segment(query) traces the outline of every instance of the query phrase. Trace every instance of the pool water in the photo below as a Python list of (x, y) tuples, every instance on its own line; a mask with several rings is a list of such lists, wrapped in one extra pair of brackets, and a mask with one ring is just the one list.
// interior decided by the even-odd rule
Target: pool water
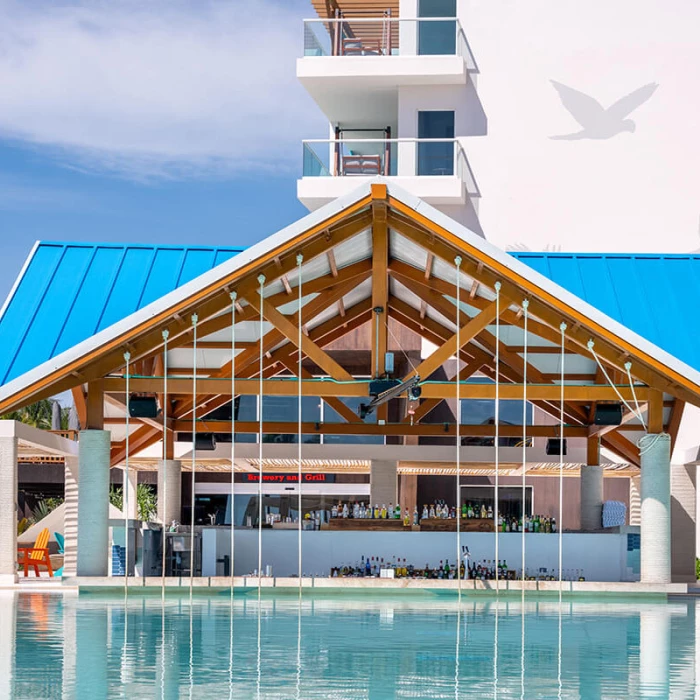
[(300, 604), (295, 594), (258, 596), (256, 591), (234, 595), (178, 595), (169, 593), (163, 604), (159, 595), (124, 595), (0, 593), (0, 698), (82, 698), (83, 699), (273, 698), (377, 700), (407, 698), (695, 698), (698, 616), (694, 598), (652, 599), (629, 603), (617, 599), (569, 600), (512, 597), (474, 598), (428, 594), (306, 594)]

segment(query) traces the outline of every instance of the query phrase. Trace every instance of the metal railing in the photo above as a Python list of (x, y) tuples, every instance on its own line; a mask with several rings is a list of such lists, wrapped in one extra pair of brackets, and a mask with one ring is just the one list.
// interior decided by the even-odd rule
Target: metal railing
[(465, 152), (458, 139), (431, 139), (403, 138), (399, 139), (326, 139), (303, 140), (303, 177), (369, 177), (378, 175), (404, 177), (422, 176), (433, 177), (457, 177), (463, 182), (469, 196), (481, 196)]
[(459, 19), (438, 17), (411, 19), (386, 17), (380, 18), (354, 18), (304, 19), (304, 57), (333, 56), (426, 56), (433, 55), (452, 56), (462, 56), (469, 72), (478, 72), (478, 67)]

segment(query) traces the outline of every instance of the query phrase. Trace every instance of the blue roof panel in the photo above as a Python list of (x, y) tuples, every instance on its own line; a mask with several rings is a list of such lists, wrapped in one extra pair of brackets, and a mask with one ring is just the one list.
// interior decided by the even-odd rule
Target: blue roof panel
[(700, 345), (696, 340), (693, 321), (697, 310), (697, 300), (700, 296), (700, 255), (539, 253), (515, 252), (513, 256), (644, 338), (700, 372)]
[(0, 346), (5, 349), (0, 355), (0, 385), (4, 384), (119, 321), (241, 252), (240, 248), (188, 247), (104, 244), (57, 243), (46, 242), (37, 244), (6, 304), (0, 318)]

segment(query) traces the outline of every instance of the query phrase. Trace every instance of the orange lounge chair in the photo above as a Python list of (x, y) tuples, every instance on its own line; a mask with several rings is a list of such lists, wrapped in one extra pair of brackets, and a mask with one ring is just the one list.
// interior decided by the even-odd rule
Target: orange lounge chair
[(24, 577), (27, 577), (29, 568), (33, 568), (36, 576), (40, 577), (39, 566), (45, 566), (48, 572), (50, 577), (53, 577), (53, 571), (51, 565), (48, 547), (49, 531), (46, 527), (40, 533), (33, 547), (18, 547), (18, 554), (22, 555), (19, 559), (18, 564), (23, 567), (24, 573)]

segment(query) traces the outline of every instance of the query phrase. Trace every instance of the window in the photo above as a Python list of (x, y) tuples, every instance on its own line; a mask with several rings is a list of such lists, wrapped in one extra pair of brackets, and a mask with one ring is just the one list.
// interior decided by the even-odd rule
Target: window
[(454, 115), (454, 111), (418, 111), (418, 139), (445, 139), (445, 142), (418, 143), (418, 150), (417, 175), (454, 175), (454, 169)]
[[(418, 35), (418, 55), (454, 55), (456, 51), (456, 22), (453, 18), (451, 21), (433, 21), (419, 22)], [(419, 0), (419, 7), (418, 14), (420, 18), (432, 18), (439, 17), (456, 18), (456, 0)]]

